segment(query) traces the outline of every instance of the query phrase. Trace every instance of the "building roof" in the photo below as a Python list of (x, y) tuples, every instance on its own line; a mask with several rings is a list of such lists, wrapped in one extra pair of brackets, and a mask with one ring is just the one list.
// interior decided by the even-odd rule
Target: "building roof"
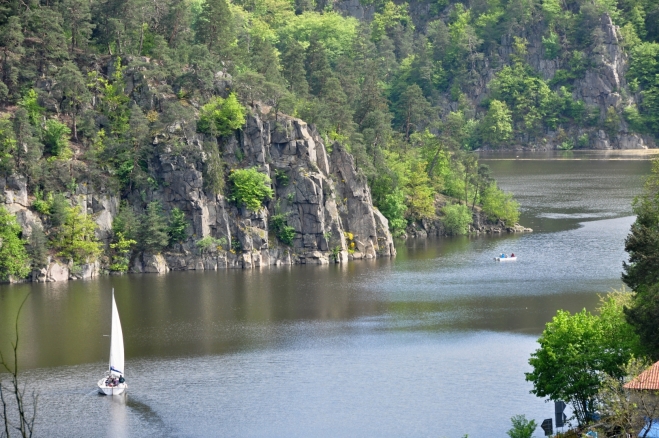
[(644, 371), (631, 381), (624, 385), (624, 388), (628, 389), (647, 390), (659, 390), (659, 362), (656, 362), (649, 368)]

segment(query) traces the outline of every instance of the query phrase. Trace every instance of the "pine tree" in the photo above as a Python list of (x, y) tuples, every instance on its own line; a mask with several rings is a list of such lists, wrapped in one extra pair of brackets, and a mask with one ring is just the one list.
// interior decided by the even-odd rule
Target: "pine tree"
[(168, 228), (166, 219), (162, 213), (162, 208), (158, 200), (148, 203), (146, 211), (140, 218), (138, 230), (138, 239), (137, 237), (138, 246), (141, 250), (153, 253), (158, 253), (168, 245), (169, 241)]
[(292, 40), (287, 44), (282, 56), (282, 74), (288, 85), (288, 89), (300, 96), (304, 96), (309, 92), (309, 86), (307, 80), (307, 73), (305, 67), (305, 54), (304, 49), (299, 42)]
[(72, 118), (74, 139), (78, 139), (77, 130), (77, 118), (83, 106), (91, 100), (91, 95), (89, 91), (85, 80), (76, 65), (67, 61), (61, 67), (56, 77), (56, 83), (55, 88), (61, 93), (62, 97), (61, 106)]
[(233, 21), (233, 16), (226, 0), (206, 0), (203, 5), (197, 24), (197, 41), (206, 45), (210, 53), (216, 56), (221, 60), (227, 60), (231, 59), (233, 47), (235, 43), (236, 37)]
[(46, 267), (48, 263), (47, 239), (41, 227), (37, 225), (33, 225), (31, 228), (31, 233), (29, 239), (29, 243), (27, 250), (30, 257), (32, 269), (40, 269)]
[(171, 212), (168, 229), (169, 239), (169, 244), (171, 245), (182, 242), (187, 236), (187, 229), (189, 225), (186, 219), (185, 213), (183, 211), (176, 207)]
[(0, 28), (0, 50), (2, 54), (2, 81), (6, 88), (4, 95), (0, 96), (1, 102), (6, 102), (10, 99), (17, 99), (19, 91), (19, 83), (18, 81), (21, 62), (25, 52), (23, 45), (24, 37), (21, 28), (20, 17), (14, 16), (9, 18), (8, 22)]

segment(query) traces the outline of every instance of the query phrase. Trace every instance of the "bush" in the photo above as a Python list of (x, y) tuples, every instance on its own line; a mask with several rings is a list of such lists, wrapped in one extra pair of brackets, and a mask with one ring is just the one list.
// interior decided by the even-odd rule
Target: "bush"
[(401, 189), (396, 188), (393, 192), (385, 195), (383, 200), (378, 207), (381, 212), (389, 221), (389, 228), (395, 235), (402, 233), (407, 224), (407, 220), (405, 218), (405, 213), (407, 209), (405, 202), (405, 196)]
[(495, 185), (497, 184), (493, 184), (484, 190), (482, 198), (482, 209), (490, 220), (496, 220), (501, 219), (508, 225), (512, 225), (519, 221), (519, 205), (513, 198), (511, 194), (506, 194)]
[(458, 204), (444, 206), (441, 211), (444, 215), (443, 223), (448, 233), (454, 235), (467, 234), (469, 225), (472, 221), (472, 213), (466, 205)]
[(533, 433), (537, 427), (535, 420), (527, 420), (524, 415), (516, 415), (511, 418), (512, 428), (506, 434), (511, 438), (532, 438)]
[(288, 225), (286, 221), (287, 214), (279, 213), (271, 216), (269, 223), (271, 228), (275, 233), (278, 239), (285, 244), (290, 246), (293, 242), (296, 233), (294, 227)]
[(214, 248), (218, 250), (221, 250), (223, 246), (227, 245), (227, 239), (224, 237), (217, 239), (211, 236), (207, 236), (196, 242), (196, 245), (202, 253), (208, 252)]
[(232, 93), (225, 99), (218, 97), (212, 98), (207, 104), (202, 106), (197, 127), (200, 132), (217, 136), (224, 135), (228, 135), (245, 124), (245, 109), (238, 101), (234, 93)]
[(20, 237), (21, 233), (21, 229), (14, 216), (5, 209), (4, 207), (0, 206), (0, 280), (6, 280), (11, 276), (22, 278), (26, 277), (30, 271), (29, 257), (23, 242)]
[(70, 137), (71, 133), (70, 129), (64, 124), (54, 119), (50, 119), (46, 121), (42, 134), (43, 136), (43, 141), (46, 147), (46, 151), (55, 156), (60, 156), (68, 149), (68, 138)]
[(244, 169), (232, 170), (229, 176), (229, 180), (232, 184), (231, 197), (229, 198), (239, 204), (244, 204), (249, 210), (257, 211), (262, 207), (262, 202), (266, 199), (271, 199), (273, 195), (273, 191), (270, 187), (271, 179), (265, 174), (261, 173), (254, 167), (249, 169)]
[(170, 237), (170, 245), (183, 241), (187, 236), (186, 231), (188, 227), (188, 223), (185, 217), (185, 213), (178, 208), (174, 208), (171, 213), (168, 229), (168, 233)]

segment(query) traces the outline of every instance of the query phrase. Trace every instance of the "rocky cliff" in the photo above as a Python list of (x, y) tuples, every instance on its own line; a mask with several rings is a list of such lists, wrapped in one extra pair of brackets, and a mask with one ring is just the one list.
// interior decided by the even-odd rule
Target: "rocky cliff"
[[(221, 195), (210, 196), (204, 188), (203, 167), (207, 158), (200, 134), (189, 135), (178, 122), (166, 128), (166, 133), (154, 138), (153, 145), (157, 152), (149, 163), (150, 171), (160, 181), (159, 188), (129, 195), (129, 200), (134, 203), (159, 201), (166, 213), (177, 207), (184, 211), (189, 224), (186, 239), (161, 254), (139, 253), (132, 255), (131, 272), (165, 272), (169, 270), (214, 270), (222, 268), (250, 268), (274, 265), (343, 262), (353, 259), (371, 259), (382, 256), (394, 256), (396, 252), (386, 218), (373, 206), (367, 180), (355, 167), (354, 159), (343, 146), (335, 142), (329, 155), (324, 142), (314, 128), (301, 120), (279, 115), (275, 122), (254, 109), (247, 119), (244, 128), (235, 135), (221, 140), (217, 145), (229, 169), (254, 168), (270, 177), (274, 195), (260, 211), (252, 212)], [(107, 244), (111, 236), (113, 219), (118, 211), (119, 199), (116, 195), (95, 192), (82, 182), (74, 192), (65, 193), (70, 201), (94, 217), (98, 226), (97, 237)], [(25, 236), (29, 236), (33, 226), (47, 226), (32, 208), (25, 178), (16, 175), (0, 182), (2, 202), (17, 217)], [(46, 269), (33, 273), (33, 281), (53, 281), (94, 276), (104, 269), (103, 262), (73, 267), (53, 258)], [(270, 228), (270, 219), (273, 214), (281, 215), (294, 230), (294, 237), (290, 245), (282, 244)], [(211, 236), (218, 243), (202, 249), (196, 242)], [(187, 144), (187, 153), (182, 154), (177, 146), (181, 141)]]

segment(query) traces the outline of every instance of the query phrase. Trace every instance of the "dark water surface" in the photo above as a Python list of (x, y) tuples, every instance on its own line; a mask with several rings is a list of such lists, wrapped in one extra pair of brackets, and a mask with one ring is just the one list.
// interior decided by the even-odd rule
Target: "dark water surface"
[[(529, 354), (537, 348), (536, 338), (559, 307), (573, 311), (597, 306), (598, 294), (619, 286), (624, 239), (632, 222), (630, 204), (651, 164), (646, 160), (602, 160), (604, 154), (573, 154), (571, 159), (555, 160), (556, 156), (486, 157), (501, 187), (514, 192), (523, 209), (522, 223), (537, 230), (533, 234), (500, 237), (415, 240), (397, 242), (398, 256), (391, 260), (352, 262), (346, 265), (285, 267), (256, 270), (113, 277), (61, 284), (0, 286), (0, 346), (6, 350), (13, 328), (13, 316), (25, 293), (31, 292), (20, 322), (22, 374), (39, 393), (37, 436), (85, 437), (101, 436), (116, 437), (171, 436), (310, 437), (361, 436), (504, 437), (512, 415), (524, 414), (539, 421), (553, 416), (553, 406), (528, 393), (531, 387), (524, 379)], [(97, 397), (94, 384), (107, 366), (110, 322), (110, 290), (114, 287), (125, 336), (128, 397)], [(517, 252), (518, 263), (494, 263), (494, 254)]]

